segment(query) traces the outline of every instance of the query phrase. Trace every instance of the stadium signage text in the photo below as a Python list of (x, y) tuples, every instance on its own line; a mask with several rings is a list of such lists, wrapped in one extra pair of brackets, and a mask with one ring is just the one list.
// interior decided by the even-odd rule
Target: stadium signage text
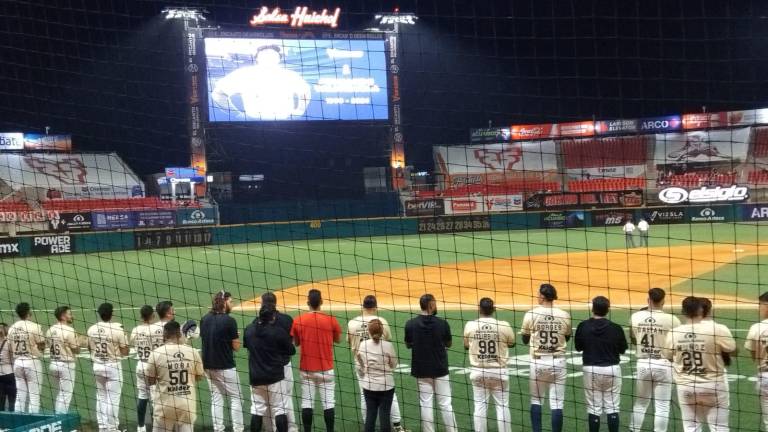
[(20, 243), (18, 239), (4, 239), (0, 241), (0, 257), (11, 257), (20, 256)]
[(639, 130), (643, 131), (663, 131), (680, 130), (682, 123), (680, 116), (669, 116), (667, 117), (646, 118), (640, 120)]
[(272, 24), (289, 25), (292, 27), (299, 28), (306, 25), (325, 26), (337, 29), (339, 20), (341, 9), (337, 7), (332, 13), (327, 9), (323, 9), (320, 12), (312, 11), (306, 6), (297, 6), (293, 14), (284, 13), (278, 6), (271, 10), (266, 6), (262, 6), (258, 13), (253, 15), (249, 23), (253, 27)]
[(727, 218), (724, 216), (719, 214), (715, 209), (708, 207), (703, 209), (696, 215), (691, 216), (691, 222), (724, 222)]
[(444, 203), (442, 199), (429, 199), (425, 200), (409, 200), (405, 202), (406, 212), (406, 216), (417, 216), (440, 215), (444, 214)]
[(32, 244), (32, 251), (33, 255), (47, 255), (68, 254), (73, 252), (72, 241), (72, 237), (68, 235), (51, 235), (47, 236), (39, 236), (33, 237)]
[(719, 186), (714, 188), (706, 187), (706, 186), (689, 191), (685, 189), (677, 187), (672, 187), (664, 189), (659, 192), (659, 199), (663, 202), (670, 204), (676, 204), (686, 202), (696, 203), (717, 202), (724, 201), (728, 202), (743, 201), (749, 198), (749, 191), (747, 187), (734, 185), (724, 188)]

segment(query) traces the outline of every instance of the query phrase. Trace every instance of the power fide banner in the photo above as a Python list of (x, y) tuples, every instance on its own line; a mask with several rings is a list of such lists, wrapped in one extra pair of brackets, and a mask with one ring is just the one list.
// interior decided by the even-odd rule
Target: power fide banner
[(188, 131), (190, 139), (191, 166), (200, 169), (207, 173), (206, 144), (203, 123), (202, 76), (204, 56), (197, 53), (202, 53), (202, 30), (195, 26), (195, 21), (191, 19), (184, 19), (185, 31), (185, 73), (187, 85), (188, 121), (189, 127)]

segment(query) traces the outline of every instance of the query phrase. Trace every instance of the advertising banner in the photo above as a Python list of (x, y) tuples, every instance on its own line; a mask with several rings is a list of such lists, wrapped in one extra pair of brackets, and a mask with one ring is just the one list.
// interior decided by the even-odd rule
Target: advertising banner
[(689, 222), (696, 223), (704, 222), (707, 223), (732, 222), (734, 220), (733, 213), (733, 206), (707, 206), (705, 207), (690, 207), (686, 208), (686, 212)]
[(482, 128), (480, 129), (472, 129), (470, 133), (470, 142), (473, 144), (482, 144), (505, 143), (509, 142), (511, 139), (511, 132), (510, 128)]
[(762, 108), (762, 109), (735, 111), (731, 111), (727, 113), (728, 119), (728, 126), (744, 126), (755, 125), (768, 124), (768, 108)]
[(515, 125), (511, 127), (510, 133), (513, 140), (539, 139), (565, 137), (584, 137), (594, 135), (595, 122), (589, 121), (581, 121), (579, 122), (574, 122), (555, 124)]
[(615, 120), (607, 120), (595, 122), (595, 135), (603, 135), (627, 133), (635, 133), (638, 129), (638, 120), (634, 119), (619, 119)]
[(669, 164), (705, 162), (720, 162), (741, 161), (746, 160), (751, 128), (746, 127), (730, 130), (698, 131), (683, 133), (656, 134), (654, 159), (658, 165)]
[(704, 129), (714, 127), (721, 127), (729, 125), (727, 112), (719, 112), (715, 113), (702, 113), (684, 114), (682, 117), (682, 127), (684, 130), (697, 129)]
[(201, 228), (195, 229), (158, 230), (146, 231), (136, 231), (134, 235), (136, 249), (147, 249), (177, 247), (204, 246), (212, 244), (213, 235), (211, 229)]
[(683, 223), (687, 221), (685, 214), (685, 210), (682, 208), (666, 207), (664, 208), (648, 208), (643, 210), (643, 216), (649, 224), (670, 224)]
[(135, 220), (133, 212), (129, 211), (109, 211), (105, 212), (92, 212), (92, 225), (93, 229), (98, 230), (125, 229), (135, 228)]
[(12, 132), (10, 133), (0, 133), (0, 151), (9, 150), (24, 150), (24, 133)]
[(176, 222), (177, 226), (182, 227), (190, 226), (211, 225), (217, 224), (216, 212), (214, 208), (201, 208), (199, 209), (181, 209), (177, 210), (176, 215), (177, 220)]
[(576, 180), (580, 180), (606, 178), (645, 178), (646, 165), (629, 165), (627, 166), (615, 166), (603, 167), (581, 168), (570, 168), (566, 170), (569, 179)]
[(489, 212), (504, 212), (519, 211), (523, 210), (523, 199), (522, 195), (517, 194), (515, 195), (488, 195), (484, 197), (484, 211)]
[(567, 217), (565, 212), (550, 212), (546, 213), (541, 213), (541, 226), (544, 228), (566, 228), (566, 223)]
[(524, 207), (529, 210), (583, 207), (640, 207), (643, 203), (643, 193), (640, 191), (617, 191), (613, 192), (568, 193), (550, 194), (535, 194), (525, 200)]
[(424, 218), (419, 218), (418, 229), (418, 234), (433, 233), (449, 233), (456, 232), (485, 231), (491, 229), (490, 218), (488, 215), (468, 215), (466, 216), (452, 216)]
[(650, 132), (673, 131), (680, 130), (682, 126), (682, 122), (680, 116), (667, 116), (663, 117), (642, 118), (638, 122), (638, 130), (641, 132)]
[(622, 210), (609, 210), (605, 211), (596, 211), (591, 213), (592, 221), (592, 226), (623, 226), (626, 222), (634, 217), (634, 212)]
[(71, 135), (55, 135), (33, 134), (24, 134), (24, 150), (33, 151), (71, 152), (72, 148), (72, 142)]
[(20, 240), (16, 238), (2, 238), (0, 241), (0, 258), (16, 257), (20, 255)]
[(463, 146), (433, 146), (433, 153), (437, 172), (447, 175), (490, 174), (501, 174), (512, 171), (546, 171), (557, 172), (557, 155), (554, 141), (544, 141), (540, 142), (520, 142), (505, 144), (494, 144)]
[(149, 228), (172, 227), (176, 225), (176, 216), (175, 211), (169, 210), (157, 210), (155, 211), (135, 211), (134, 214), (135, 226), (138, 228)]
[(0, 212), (0, 222), (45, 222), (49, 220), (57, 218), (57, 211), (52, 211), (48, 212), (42, 211), (21, 211), (19, 212)]
[(749, 204), (741, 207), (741, 219), (745, 221), (759, 221), (768, 220), (768, 204)]
[(51, 226), (54, 231), (64, 232), (68, 231), (73, 232), (89, 231), (92, 227), (92, 214), (89, 212), (81, 212), (77, 213), (62, 213), (58, 214), (58, 218), (51, 219)]
[(466, 196), (462, 197), (444, 198), (445, 206), (445, 214), (457, 214), (480, 213), (484, 212), (484, 200), (482, 196)]
[(31, 249), (33, 257), (34, 256), (57, 255), (74, 253), (74, 243), (70, 235), (46, 235), (44, 236), (36, 236), (32, 238), (32, 245)]
[(418, 200), (409, 200), (405, 201), (405, 212), (406, 216), (434, 216), (443, 215), (445, 211), (444, 203), (443, 199), (422, 199)]

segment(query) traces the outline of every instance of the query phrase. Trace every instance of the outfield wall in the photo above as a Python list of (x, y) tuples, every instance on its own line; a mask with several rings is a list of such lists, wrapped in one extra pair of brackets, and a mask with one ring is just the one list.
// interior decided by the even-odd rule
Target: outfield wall
[(628, 218), (638, 219), (643, 216), (653, 224), (747, 222), (768, 221), (768, 204), (749, 204), (745, 205), (724, 205), (625, 209), (573, 210), (422, 217), (376, 218), (368, 219), (337, 219), (208, 227), (131, 230), (104, 232), (49, 234), (0, 238), (0, 258), (6, 258), (120, 251), (259, 242), (297, 241), (327, 238), (373, 237), (521, 229), (604, 228), (619, 230)]

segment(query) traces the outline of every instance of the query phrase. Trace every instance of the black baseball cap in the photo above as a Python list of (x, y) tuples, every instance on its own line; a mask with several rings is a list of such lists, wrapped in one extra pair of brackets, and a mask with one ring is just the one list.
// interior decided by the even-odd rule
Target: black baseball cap
[(363, 308), (368, 309), (376, 308), (377, 306), (377, 300), (375, 296), (373, 295), (367, 295), (364, 299), (362, 305)]

